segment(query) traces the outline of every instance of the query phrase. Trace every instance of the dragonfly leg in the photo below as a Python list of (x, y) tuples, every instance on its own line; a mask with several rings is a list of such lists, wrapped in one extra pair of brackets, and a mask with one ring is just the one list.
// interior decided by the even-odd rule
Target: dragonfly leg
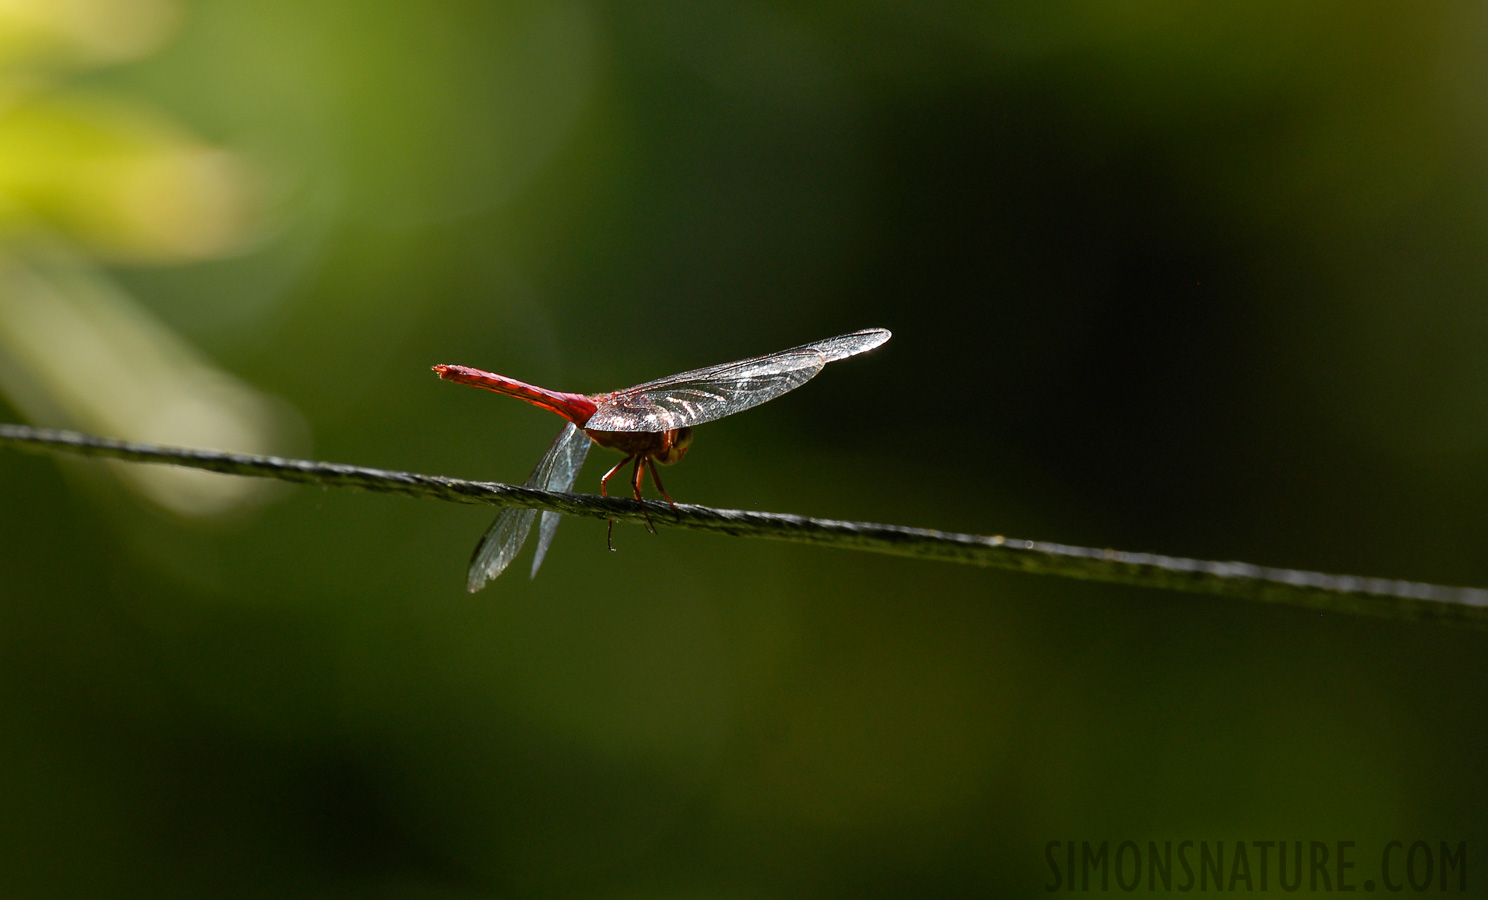
[(638, 455), (635, 459), (632, 479), (633, 493), (637, 502), (642, 504), (642, 511), (645, 516), (648, 530), (653, 534), (657, 533), (644, 502), (642, 494), (642, 486), (644, 470), (643, 463), (649, 460), (645, 457)]
[(646, 461), (654, 484), (658, 490), (675, 511), (677, 511), (676, 505), (665, 489), (660, 479), (654, 460), (648, 457)]
[[(627, 456), (607, 472), (601, 479), (601, 497), (607, 496), (607, 482), (624, 467), (632, 458)], [(612, 543), (613, 519), (607, 519), (607, 547), (612, 553), (614, 550)]]

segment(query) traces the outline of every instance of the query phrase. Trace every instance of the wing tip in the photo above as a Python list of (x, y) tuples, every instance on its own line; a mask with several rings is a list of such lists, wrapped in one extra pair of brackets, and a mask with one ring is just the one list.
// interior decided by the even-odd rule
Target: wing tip
[(887, 328), (868, 328), (810, 344), (803, 348), (815, 349), (822, 353), (826, 362), (834, 362), (875, 349), (885, 343), (893, 336)]

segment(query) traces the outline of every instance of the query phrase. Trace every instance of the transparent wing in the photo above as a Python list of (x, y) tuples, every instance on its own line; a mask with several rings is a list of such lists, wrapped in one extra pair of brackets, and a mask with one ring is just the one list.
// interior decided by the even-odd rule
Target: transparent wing
[[(591, 442), (581, 429), (569, 423), (548, 453), (554, 461), (545, 486), (546, 490), (564, 492), (571, 491), (586, 458)], [(561, 520), (561, 514), (551, 511), (543, 511), (540, 517), (538, 542), (532, 565), (530, 577), (535, 578)]]
[[(489, 581), (500, 575), (520, 550), (538, 516), (536, 509), (507, 508), (501, 512), (476, 547), (468, 573), (467, 590), (477, 592)], [(557, 480), (565, 477), (570, 488), (587, 452), (588, 438), (574, 425), (568, 424), (553, 443), (524, 483), (525, 487), (547, 489)], [(547, 539), (550, 543), (557, 517), (555, 513), (552, 525), (545, 523)]]
[(822, 353), (827, 362), (838, 361), (874, 349), (889, 340), (892, 335), (887, 329), (868, 329), (807, 344), (795, 349), (811, 349)]
[(871, 329), (808, 344), (765, 356), (700, 369), (641, 384), (606, 397), (584, 427), (591, 430), (622, 432), (660, 432), (712, 421), (767, 402), (811, 380), (824, 365), (871, 349), (890, 339), (888, 330)]
[(785, 352), (757, 360), (747, 360), (692, 372), (618, 392), (599, 405), (597, 412), (587, 421), (585, 427), (592, 430), (623, 432), (661, 432), (714, 420), (763, 403), (802, 385), (816, 375), (825, 363), (824, 355), (812, 349)]
[(482, 589), (487, 582), (497, 577), (510, 563), (520, 549), (537, 517), (537, 510), (508, 508), (501, 512), (482, 538), (474, 553), (467, 578), (467, 590), (473, 593)]

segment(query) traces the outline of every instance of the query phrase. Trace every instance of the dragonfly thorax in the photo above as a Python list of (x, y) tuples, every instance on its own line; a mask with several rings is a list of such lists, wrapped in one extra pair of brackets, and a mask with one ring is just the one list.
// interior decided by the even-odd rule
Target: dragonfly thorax
[(684, 456), (691, 444), (691, 427), (659, 432), (616, 432), (585, 429), (585, 433), (597, 444), (620, 452), (628, 456), (647, 458), (664, 465), (674, 464)]

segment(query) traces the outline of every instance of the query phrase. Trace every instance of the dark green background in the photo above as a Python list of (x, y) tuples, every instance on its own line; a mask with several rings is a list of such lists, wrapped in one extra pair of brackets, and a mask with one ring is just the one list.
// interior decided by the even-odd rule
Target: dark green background
[[(1474, 3), (459, 2), (201, 1), (175, 41), (152, 59), (87, 76), (100, 89), (127, 91), (255, 160), (273, 183), (279, 228), (246, 256), (186, 268), (121, 270), (134, 294), (237, 375), (296, 404), (312, 426), (316, 458), (480, 479), (521, 480), (561, 424), (551, 414), (434, 379), (431, 363), (476, 365), (565, 390), (597, 391), (875, 325), (896, 338), (776, 403), (703, 428), (667, 487), (685, 501), (1450, 583), (1488, 585), (1488, 15)], [(1484, 634), (712, 536), (620, 526), (608, 555), (601, 522), (567, 521), (537, 581), (517, 569), (475, 597), (461, 590), (468, 553), (492, 514), (479, 508), (296, 487), (262, 512), (214, 525), (185, 524), (47, 458), (4, 453), (0, 470), (0, 893), (12, 897), (988, 897), (1042, 893), (1048, 840), (1358, 840), (1361, 883), (1387, 839), (1467, 841), (1471, 889), (1479, 879), (1488, 788)], [(596, 451), (579, 485), (594, 491), (607, 453)]]

